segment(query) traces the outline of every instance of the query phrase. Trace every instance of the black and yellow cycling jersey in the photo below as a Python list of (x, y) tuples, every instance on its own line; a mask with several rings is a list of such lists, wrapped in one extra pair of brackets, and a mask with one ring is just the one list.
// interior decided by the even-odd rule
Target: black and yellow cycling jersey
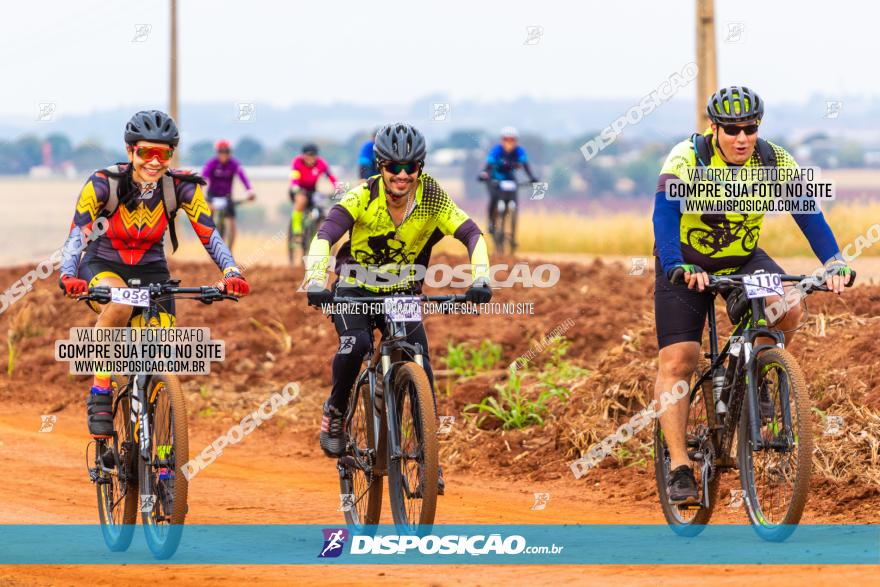
[[(679, 262), (694, 263), (711, 272), (727, 273), (732, 272), (746, 262), (757, 245), (764, 217), (763, 213), (746, 214), (734, 213), (696, 213), (680, 214), (678, 202), (662, 201), (658, 199), (655, 204), (655, 236), (660, 257), (666, 269)], [(671, 151), (661, 169), (656, 194), (665, 196), (668, 180), (677, 180), (690, 184), (693, 178), (693, 170), (698, 167), (696, 152), (691, 138), (678, 143)], [(785, 149), (768, 141), (769, 146), (775, 154), (776, 167), (799, 168), (794, 159)], [(679, 251), (662, 249), (664, 229), (677, 230)], [(716, 149), (712, 149), (710, 160), (704, 162), (707, 168), (720, 168), (729, 166)], [(764, 167), (757, 148), (743, 167)], [(658, 224), (658, 208), (675, 208), (668, 215), (668, 221)], [(710, 130), (704, 135), (710, 144), (714, 141)]]
[(467, 247), (472, 267), (471, 271), (473, 279), (488, 278), (488, 250), (479, 228), (456, 204), (431, 176), (423, 174), (419, 177), (412, 209), (399, 226), (395, 226), (388, 209), (383, 180), (377, 175), (345, 194), (339, 203), (332, 207), (310, 247), (307, 259), (309, 281), (325, 282), (330, 256), (330, 249), (344, 234), (349, 233), (349, 239), (337, 253), (336, 272), (343, 280), (374, 292), (383, 292), (405, 290), (420, 291), (422, 279), (403, 280), (388, 286), (366, 283), (359, 278), (366, 273), (352, 270), (359, 268), (399, 275), (413, 275), (405, 266), (428, 266), (432, 247), (446, 235), (452, 235)]

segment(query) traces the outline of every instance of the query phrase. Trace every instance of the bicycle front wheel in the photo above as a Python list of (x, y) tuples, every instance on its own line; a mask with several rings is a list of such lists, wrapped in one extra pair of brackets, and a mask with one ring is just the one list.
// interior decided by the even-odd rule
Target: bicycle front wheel
[[(707, 454), (706, 448), (712, 445), (711, 432), (715, 422), (715, 414), (711, 387), (708, 383), (692, 391), (686, 429), (686, 447), (695, 475), (701, 498), (701, 504), (684, 506), (670, 503), (666, 484), (671, 471), (671, 458), (664, 434), (661, 428), (659, 419), (655, 420), (654, 435), (654, 451), (655, 479), (661, 506), (664, 516), (671, 529), (678, 535), (689, 537), (696, 536), (704, 530), (710, 519), (716, 506), (719, 489), (720, 473), (716, 467), (713, 478), (709, 479), (703, 477), (705, 459), (713, 458), (711, 454)], [(704, 503), (703, 496), (707, 493), (709, 504)]]
[(115, 399), (113, 408), (114, 438), (96, 443), (96, 486), (99, 516), (103, 538), (110, 551), (126, 551), (132, 540), (137, 516), (138, 490), (136, 480), (136, 445), (133, 440), (131, 432), (130, 395), (121, 380), (115, 374), (111, 379), (111, 387)]
[(383, 477), (375, 473), (377, 452), (377, 448), (375, 444), (373, 406), (368, 382), (364, 381), (355, 387), (350, 398), (349, 412), (351, 414), (346, 455), (339, 459), (341, 501), (347, 508), (343, 510), (347, 524), (358, 533), (368, 531), (367, 526), (376, 526), (379, 522), (381, 511), (383, 487)]
[(515, 236), (516, 232), (517, 216), (518, 212), (516, 202), (509, 202), (507, 208), (503, 225), (503, 228), (505, 235), (504, 239), (507, 245), (507, 250), (508, 254), (514, 254), (516, 249), (516, 243)]
[(423, 368), (414, 362), (406, 362), (398, 368), (393, 381), (393, 392), (386, 400), (393, 398), (394, 404), (387, 407), (392, 410), (388, 447), (389, 494), (394, 522), (400, 534), (425, 534), (430, 533), (435, 517), (438, 488), (439, 460), (435, 410), (430, 382)]
[(744, 503), (750, 521), (758, 536), (769, 541), (781, 541), (790, 536), (799, 522), (807, 500), (812, 466), (813, 439), (810, 418), (810, 404), (802, 369), (786, 349), (772, 348), (761, 353), (757, 360), (756, 382), (758, 391), (759, 432), (762, 445), (759, 449), (752, 432), (748, 401), (744, 402), (739, 431), (738, 454), (741, 482), (745, 497)]
[(150, 424), (150, 450), (149, 461), (139, 456), (141, 514), (148, 546), (156, 558), (163, 559), (173, 555), (179, 544), (187, 510), (188, 483), (183, 473), (183, 466), (188, 460), (188, 441), (187, 414), (185, 400), (179, 380), (176, 376), (164, 374), (151, 377), (146, 393), (147, 405), (143, 408), (148, 411)]

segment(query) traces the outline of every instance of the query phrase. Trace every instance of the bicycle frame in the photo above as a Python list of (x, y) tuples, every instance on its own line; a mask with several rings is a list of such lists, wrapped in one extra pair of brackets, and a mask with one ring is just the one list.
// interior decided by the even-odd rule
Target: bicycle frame
[[(392, 320), (386, 315), (382, 338), (377, 352), (371, 335), (370, 348), (364, 356), (364, 362), (368, 365), (357, 378), (354, 389), (358, 390), (366, 381), (368, 385), (370, 398), (373, 408), (373, 439), (376, 452), (371, 474), (386, 475), (388, 468), (387, 456), (391, 454), (393, 458), (401, 453), (396, 434), (391, 434), (391, 446), (389, 452), (387, 431), (393, 431), (397, 425), (397, 398), (394, 391), (393, 382), (398, 369), (406, 362), (405, 357), (411, 357), (420, 367), (424, 367), (423, 350), (420, 344), (412, 344), (406, 341), (406, 322)], [(466, 297), (462, 295), (422, 297), (422, 301), (451, 302), (462, 302)], [(336, 301), (348, 303), (370, 303), (386, 299), (382, 297), (343, 297)], [(382, 395), (378, 395), (377, 379), (380, 374), (382, 378)], [(337, 464), (340, 474), (344, 474), (344, 469), (341, 464)]]
[[(766, 312), (765, 298), (752, 298), (749, 309), (731, 334), (723, 348), (718, 350), (717, 320), (714, 303), (709, 306), (708, 318), (710, 351), (704, 355), (711, 363), (695, 382), (691, 390), (690, 400), (702, 384), (723, 373), (725, 382), (731, 381), (731, 389), (723, 388), (720, 397), (714, 397), (713, 405), (716, 410), (716, 418), (724, 420), (723, 424), (716, 424), (715, 436), (716, 444), (725, 459), (729, 456), (735, 429), (738, 423), (743, 400), (748, 402), (749, 422), (754, 450), (774, 449), (781, 450), (788, 448), (788, 443), (778, 441), (766, 443), (761, 439), (757, 381), (757, 357), (763, 351), (777, 346), (784, 349), (784, 333), (769, 328)], [(780, 398), (784, 430), (791, 431), (792, 423), (787, 387), (782, 387)], [(725, 414), (718, 413), (718, 399), (725, 400), (730, 411)], [(775, 344), (758, 344), (758, 338), (770, 338)], [(738, 353), (731, 355), (732, 343), (739, 345)], [(741, 384), (743, 373), (745, 377), (745, 398), (741, 397), (743, 389)], [(736, 361), (730, 361), (725, 370), (724, 363), (731, 356), (735, 357)], [(732, 464), (722, 461), (723, 468), (730, 468)], [(729, 392), (725, 399), (724, 392)]]

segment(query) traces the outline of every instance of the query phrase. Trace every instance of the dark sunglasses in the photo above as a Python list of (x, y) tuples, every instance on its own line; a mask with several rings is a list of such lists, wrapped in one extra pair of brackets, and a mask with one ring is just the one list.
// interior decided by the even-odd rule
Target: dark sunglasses
[(139, 158), (146, 161), (150, 161), (154, 158), (158, 158), (160, 162), (164, 163), (170, 161), (173, 156), (174, 150), (168, 147), (136, 147), (135, 152)]
[(221, 149), (223, 150), (218, 150), (218, 154), (230, 154), (230, 150), (226, 149)]
[(741, 131), (745, 132), (745, 134), (749, 136), (753, 135), (758, 132), (759, 126), (758, 124), (752, 124), (745, 126), (740, 126), (731, 124), (729, 125), (719, 125), (727, 135), (732, 136), (738, 136)]
[(415, 173), (421, 168), (421, 161), (411, 161), (409, 162), (387, 162), (382, 165), (384, 169), (394, 175), (399, 174), (402, 170), (411, 175)]

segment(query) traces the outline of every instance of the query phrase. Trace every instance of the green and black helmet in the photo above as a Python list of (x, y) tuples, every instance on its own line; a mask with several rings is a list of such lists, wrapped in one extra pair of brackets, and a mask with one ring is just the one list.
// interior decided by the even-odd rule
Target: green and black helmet
[(710, 97), (707, 106), (707, 113), (710, 120), (716, 124), (731, 124), (761, 120), (764, 112), (764, 102), (753, 90), (743, 86), (730, 86), (719, 90)]

